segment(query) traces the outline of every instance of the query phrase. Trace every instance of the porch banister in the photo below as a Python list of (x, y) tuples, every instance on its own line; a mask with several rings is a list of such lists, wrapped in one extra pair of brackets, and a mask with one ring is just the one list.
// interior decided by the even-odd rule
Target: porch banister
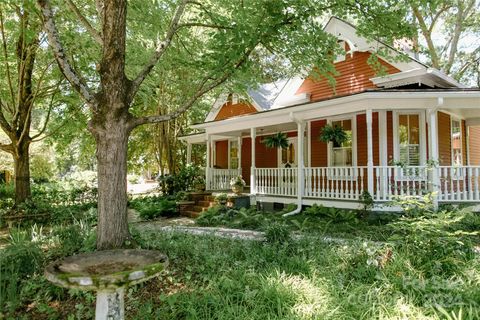
[(431, 162), (437, 164), (432, 168), (431, 175), (431, 182), (430, 191), (434, 194), (433, 201), (434, 206), (437, 207), (438, 205), (438, 195), (440, 183), (439, 176), (439, 172), (438, 163), (439, 159), (438, 136), (437, 108), (429, 111), (429, 124), (430, 126), (428, 131), (429, 135), (429, 155)]
[(367, 133), (367, 163), (368, 169), (367, 167), (368, 179), (368, 191), (373, 197), (374, 193), (374, 187), (373, 152), (373, 145), (372, 122), (372, 112), (371, 108), (366, 110)]
[(211, 157), (211, 136), (209, 135), (207, 135), (207, 140), (206, 151), (207, 155), (206, 156), (206, 169), (205, 167), (206, 173), (206, 189), (208, 190), (212, 189), (210, 187), (210, 175)]
[(256, 128), (251, 128), (251, 134), (250, 132), (251, 140), (251, 160), (250, 181), (250, 191), (251, 195), (256, 193), (255, 188), (256, 181), (255, 180), (255, 169), (256, 165), (255, 161), (256, 157), (255, 149), (256, 139)]

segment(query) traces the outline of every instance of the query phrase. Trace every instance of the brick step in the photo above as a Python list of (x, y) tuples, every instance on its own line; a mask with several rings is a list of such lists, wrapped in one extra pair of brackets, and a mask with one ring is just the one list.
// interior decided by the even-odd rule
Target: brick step
[(215, 201), (215, 196), (209, 195), (208, 196), (204, 196), (204, 201), (213, 202)]
[(181, 214), (181, 215), (186, 216), (192, 218), (196, 218), (200, 216), (201, 214), (201, 212), (191, 211), (183, 211)]
[(198, 212), (202, 212), (207, 210), (208, 208), (209, 207), (198, 206), (194, 206), (192, 211)]
[(203, 200), (199, 200), (201, 201), (197, 201), (196, 205), (204, 207), (211, 207), (214, 202)]

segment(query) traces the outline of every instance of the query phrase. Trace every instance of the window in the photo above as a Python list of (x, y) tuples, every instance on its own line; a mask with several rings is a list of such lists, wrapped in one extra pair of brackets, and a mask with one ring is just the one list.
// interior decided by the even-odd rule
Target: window
[(461, 124), (460, 120), (457, 120), (452, 118), (451, 125), (451, 143), (452, 157), (452, 161), (453, 165), (459, 166), (463, 164), (462, 147), (462, 143)]
[(229, 169), (237, 169), (239, 168), (238, 147), (238, 141), (229, 141)]
[(353, 166), (353, 139), (352, 120), (350, 119), (344, 119), (346, 120), (332, 121), (332, 126), (337, 126), (342, 127), (347, 135), (347, 139), (344, 143), (340, 144), (336, 143), (337, 142), (330, 143), (331, 147), (331, 165), (336, 167), (343, 166)]
[(400, 114), (399, 117), (398, 127), (399, 147), (399, 160), (407, 165), (414, 166), (420, 165), (420, 120), (418, 114)]

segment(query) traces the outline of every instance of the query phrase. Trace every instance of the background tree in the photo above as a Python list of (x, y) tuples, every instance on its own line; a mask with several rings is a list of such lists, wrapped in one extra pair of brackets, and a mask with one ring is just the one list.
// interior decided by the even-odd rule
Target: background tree
[[(396, 3), (390, 0), (328, 1), (293, 0), (277, 1), (262, 0), (240, 1), (221, 0), (200, 2), (192, 0), (167, 1), (130, 1), (127, 15), (127, 0), (97, 0), (94, 8), (87, 3), (79, 7), (87, 14), (75, 11), (78, 21), (83, 25), (82, 32), (72, 37), (83, 37), (87, 31), (97, 45), (96, 59), (89, 61), (91, 78), (85, 78), (75, 67), (74, 61), (84, 60), (89, 53), (66, 51), (63, 45), (72, 35), (58, 29), (54, 22), (53, 11), (49, 0), (37, 0), (45, 20), (45, 27), (50, 44), (62, 73), (87, 104), (90, 110), (89, 129), (96, 142), (96, 148), (99, 193), (98, 206), (97, 249), (121, 247), (129, 237), (127, 214), (126, 176), (127, 170), (127, 144), (129, 136), (133, 129), (143, 124), (158, 123), (174, 119), (190, 108), (202, 96), (222, 84), (252, 86), (264, 75), (264, 70), (258, 67), (258, 62), (267, 61), (273, 51), (280, 56), (289, 58), (288, 63), (279, 66), (285, 71), (297, 72), (307, 65), (317, 65), (319, 72), (333, 71), (332, 58), (338, 51), (335, 38), (322, 31), (320, 17), (326, 14), (345, 15), (350, 14), (360, 21), (360, 32), (370, 37), (377, 36), (391, 43), (394, 37), (408, 29), (399, 19), (404, 13), (385, 11)], [(191, 85), (178, 97), (174, 106), (179, 106), (168, 114), (146, 115), (142, 107), (142, 98), (152, 93), (149, 81), (155, 82), (154, 66), (159, 71), (184, 67), (176, 72), (158, 73), (159, 77), (168, 76), (171, 84), (181, 81)], [(153, 38), (146, 38), (138, 25), (153, 28), (157, 36)], [(144, 53), (150, 49), (152, 53), (147, 59)], [(57, 17), (63, 13), (59, 7)], [(147, 85), (141, 87), (147, 78)]]
[(463, 80), (466, 82), (478, 82), (480, 55), (480, 45), (477, 40), (480, 35), (480, 1), (476, 0), (407, 0), (412, 11), (411, 15), (418, 28), (419, 40), (421, 45), (420, 52), (426, 56), (433, 67), (443, 71), (458, 80)]
[(46, 47), (46, 38), (42, 31), (42, 21), (34, 1), (3, 1), (0, 5), (1, 58), (0, 65), (0, 127), (6, 135), (7, 139), (0, 141), (0, 150), (9, 153), (13, 157), (15, 181), (15, 201), (17, 205), (25, 201), (30, 195), (30, 144), (41, 138), (46, 129), (52, 107), (57, 103), (60, 74), (56, 70), (53, 57)]

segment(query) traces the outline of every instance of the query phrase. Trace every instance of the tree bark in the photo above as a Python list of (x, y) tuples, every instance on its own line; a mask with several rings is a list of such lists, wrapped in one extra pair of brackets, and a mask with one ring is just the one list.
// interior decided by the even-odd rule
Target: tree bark
[(30, 175), (29, 143), (25, 141), (17, 150), (17, 151), (13, 157), (14, 159), (15, 188), (15, 205), (18, 205), (24, 202), (31, 196)]
[(110, 120), (106, 123), (104, 128), (99, 130), (93, 130), (97, 145), (98, 198), (97, 249), (102, 250), (123, 247), (127, 245), (126, 241), (130, 239), (128, 226), (127, 207), (127, 151), (129, 130), (125, 122), (121, 120), (115, 121)]

